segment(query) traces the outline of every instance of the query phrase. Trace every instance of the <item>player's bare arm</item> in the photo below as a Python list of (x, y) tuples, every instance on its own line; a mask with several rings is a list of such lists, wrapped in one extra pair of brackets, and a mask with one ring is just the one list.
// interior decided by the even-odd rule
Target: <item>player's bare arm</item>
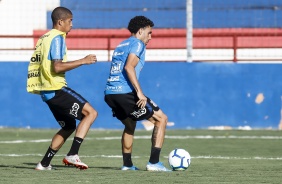
[(83, 58), (78, 60), (66, 62), (62, 62), (62, 60), (53, 60), (54, 62), (54, 70), (56, 73), (60, 73), (68, 71), (83, 65), (88, 64), (92, 64), (97, 62), (97, 58), (96, 55), (92, 54), (90, 54)]
[(129, 54), (126, 64), (125, 69), (129, 79), (135, 90), (139, 99), (137, 103), (138, 107), (143, 108), (144, 108), (147, 102), (147, 98), (144, 95), (141, 88), (136, 76), (135, 68), (138, 63), (139, 59), (135, 54)]

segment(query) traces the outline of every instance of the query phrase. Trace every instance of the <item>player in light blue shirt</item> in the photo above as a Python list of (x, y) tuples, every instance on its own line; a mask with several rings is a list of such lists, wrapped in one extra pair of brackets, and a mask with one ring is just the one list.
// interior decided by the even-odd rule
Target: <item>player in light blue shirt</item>
[(129, 81), (128, 77), (124, 68), (126, 64), (128, 55), (130, 54), (134, 54), (140, 59), (135, 67), (136, 78), (139, 79), (140, 72), (142, 69), (145, 63), (145, 49), (146, 51), (145, 45), (142, 41), (133, 36), (131, 36), (131, 37), (123, 41), (118, 45), (114, 51), (112, 59), (111, 67), (110, 76), (108, 79), (106, 86), (105, 94), (117, 94), (128, 93), (134, 91), (134, 87), (132, 85)]
[(134, 134), (136, 126), (136, 122), (142, 120), (148, 120), (154, 124), (154, 129), (152, 133), (151, 146), (151, 153), (149, 161), (146, 166), (146, 169), (150, 171), (170, 171), (159, 160), (161, 149), (164, 141), (166, 125), (167, 125), (167, 116), (162, 111), (151, 99), (144, 95), (138, 80), (141, 71), (145, 63), (145, 58), (146, 46), (151, 39), (152, 33), (152, 28), (154, 24), (151, 20), (143, 16), (136, 16), (129, 21), (128, 29), (131, 33), (131, 37), (121, 42), (114, 51), (112, 59), (110, 73), (105, 89), (105, 101), (112, 110), (114, 116), (124, 124), (124, 130), (122, 136), (122, 147), (123, 163), (122, 170), (139, 170), (133, 163), (131, 157)]

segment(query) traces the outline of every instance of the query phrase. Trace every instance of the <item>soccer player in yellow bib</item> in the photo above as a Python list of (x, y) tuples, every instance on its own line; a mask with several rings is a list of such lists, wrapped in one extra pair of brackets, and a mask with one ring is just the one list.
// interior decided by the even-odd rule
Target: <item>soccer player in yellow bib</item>
[[(35, 169), (38, 170), (52, 170), (50, 163), (53, 157), (72, 133), (75, 132), (75, 136), (71, 148), (63, 160), (63, 163), (67, 165), (72, 165), (80, 169), (86, 169), (89, 167), (79, 159), (78, 152), (81, 144), (90, 128), (97, 116), (97, 111), (79, 94), (67, 86), (65, 76), (65, 72), (74, 69), (83, 65), (96, 63), (97, 61), (96, 55), (92, 54), (88, 55), (84, 58), (73, 61), (67, 61), (67, 49), (65, 40), (67, 33), (71, 30), (73, 15), (71, 11), (64, 7), (57, 7), (52, 12), (51, 16), (53, 24), (53, 29), (41, 36), (36, 45), (35, 50), (31, 58), (28, 68), (27, 91), (34, 94), (39, 94), (44, 102), (47, 104), (61, 128), (54, 136), (48, 149), (44, 157), (37, 165)], [(81, 121), (76, 127), (76, 119)]]

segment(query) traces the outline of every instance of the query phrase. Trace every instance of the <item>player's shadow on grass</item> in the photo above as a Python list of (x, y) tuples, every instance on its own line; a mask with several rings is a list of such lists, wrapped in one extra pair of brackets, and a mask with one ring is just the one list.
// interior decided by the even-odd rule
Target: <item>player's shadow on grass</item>
[(0, 165), (0, 168), (4, 168), (9, 167), (11, 166), (5, 165)]
[[(34, 169), (36, 165), (33, 167), (18, 166), (15, 165), (0, 165), (0, 168), (11, 168), (24, 169), (32, 169), (30, 168)], [(22, 163), (25, 164), (27, 163)], [(32, 165), (34, 165), (33, 163)]]
[[(52, 169), (57, 170), (55, 169), (62, 168), (72, 168), (75, 166), (66, 166), (62, 164), (63, 165), (56, 165), (50, 164), (52, 165)], [(35, 169), (35, 168), (38, 163), (22, 163), (29, 166), (32, 166), (30, 167), (25, 167), (28, 168)], [(22, 168), (24, 168), (23, 166)]]
[(93, 168), (96, 169), (94, 168), (99, 169), (112, 170), (121, 170), (121, 168), (119, 167), (91, 167), (89, 168)]
[[(118, 170), (122, 172), (135, 172), (137, 171), (129, 171), (131, 170), (127, 171), (122, 171), (121, 168), (122, 167), (90, 167), (88, 168), (98, 169), (113, 170)], [(141, 171), (147, 172), (149, 171), (145, 171), (147, 170), (140, 168), (142, 169), (139, 168), (138, 172), (143, 172)]]
[[(72, 169), (76, 167), (72, 166), (65, 166), (64, 164), (60, 165), (56, 165), (52, 164), (51, 163), (52, 167), (53, 170), (65, 168), (68, 169)], [(35, 169), (35, 168), (37, 164), (38, 163), (22, 163), (29, 166), (28, 167), (20, 166), (13, 166), (16, 168), (20, 168)], [(89, 167), (89, 169), (98, 169), (113, 170), (119, 170), (122, 168), (116, 167), (97, 167), (93, 166), (95, 167)], [(7, 166), (5, 167), (9, 167), (11, 166)], [(1, 164), (0, 166), (1, 168)]]

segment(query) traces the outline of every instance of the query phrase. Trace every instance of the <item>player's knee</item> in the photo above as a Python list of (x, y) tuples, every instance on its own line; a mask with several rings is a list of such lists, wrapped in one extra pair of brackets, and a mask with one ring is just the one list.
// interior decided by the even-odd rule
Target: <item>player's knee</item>
[(98, 112), (92, 107), (88, 108), (83, 111), (84, 116), (90, 118), (92, 123), (94, 122), (94, 121), (97, 117), (98, 116)]
[(162, 118), (164, 121), (166, 125), (168, 121), (168, 118), (166, 114), (164, 114)]
[(95, 120), (97, 117), (98, 116), (98, 112), (94, 109), (92, 107), (92, 111), (90, 113), (93, 119)]
[(66, 129), (61, 129), (57, 134), (62, 136), (65, 142), (69, 136), (74, 132), (75, 132), (76, 128), (76, 126), (71, 126), (73, 127), (70, 127)]
[(98, 115), (98, 113), (94, 108), (89, 114), (88, 116), (91, 118), (91, 126), (93, 124)]
[(132, 123), (132, 124), (125, 125), (125, 132), (131, 135), (133, 135), (135, 131), (136, 125), (136, 123)]
[(168, 119), (167, 115), (163, 114), (162, 115), (160, 118), (159, 122), (159, 126), (164, 127), (164, 129), (167, 125)]
[(166, 125), (168, 120), (168, 118), (166, 114), (162, 113), (159, 119), (159, 120), (161, 123)]
[(76, 128), (76, 127), (68, 130), (69, 137), (74, 131), (75, 133)]

